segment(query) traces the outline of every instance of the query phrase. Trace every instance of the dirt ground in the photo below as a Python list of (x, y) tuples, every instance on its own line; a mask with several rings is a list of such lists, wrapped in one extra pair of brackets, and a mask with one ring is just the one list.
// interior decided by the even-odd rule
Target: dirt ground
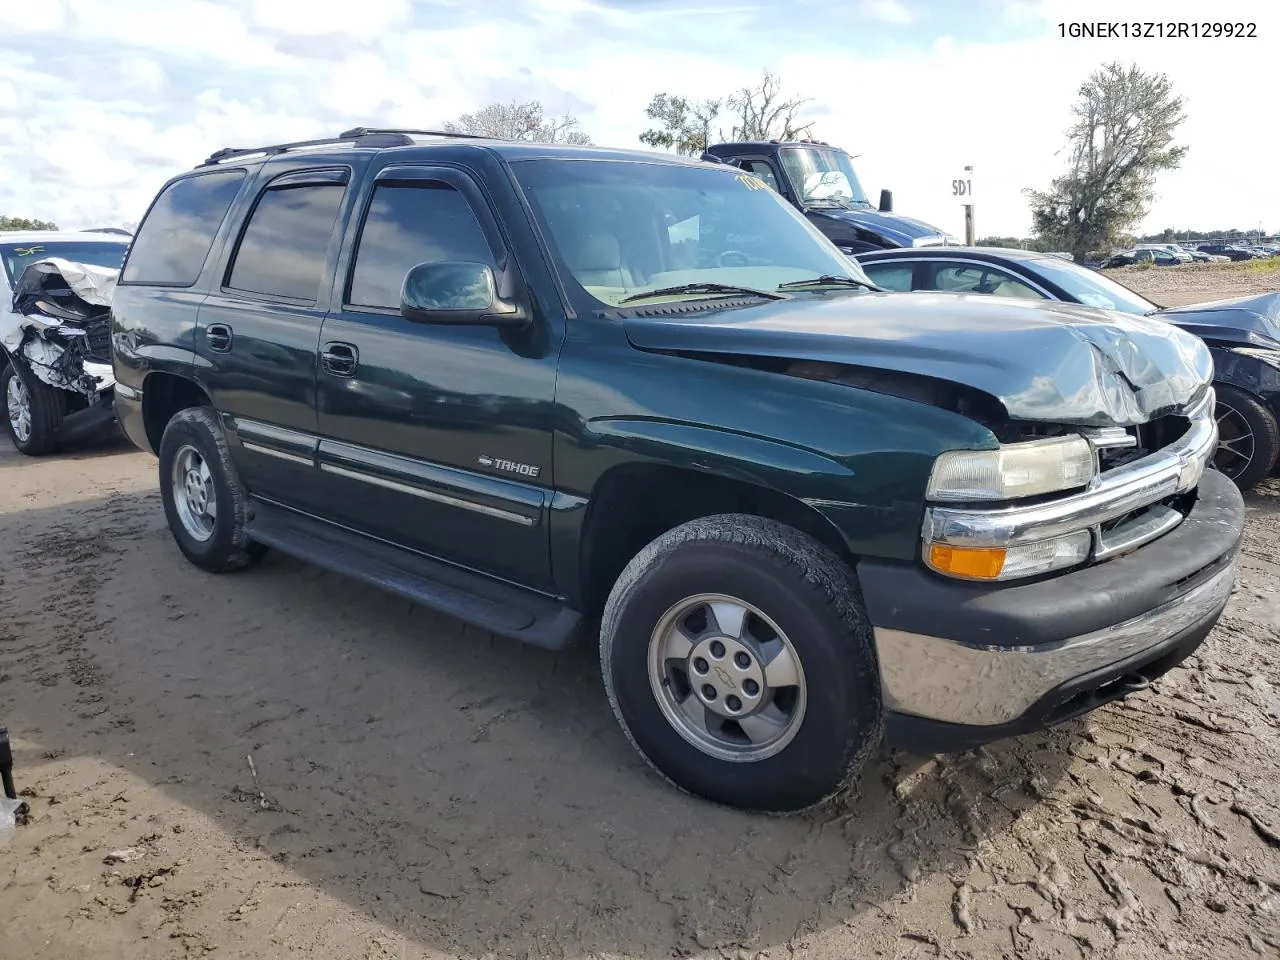
[[(1248, 497), (1248, 537), (1238, 589), (1206, 648), (1154, 687), (1061, 728), (956, 757), (884, 756), (851, 793), (819, 813), (775, 820), (723, 810), (682, 795), (651, 775), (612, 720), (591, 648), (554, 655), (500, 640), (277, 555), (249, 574), (209, 576), (184, 563), (163, 524), (153, 458), (116, 443), (37, 461), (22, 458), (0, 446), (0, 719), (13, 733), (18, 784), (32, 807), (32, 821), (0, 840), (0, 959), (9, 960), (196, 957), (403, 960), (410, 958), (845, 958), (1280, 957), (1280, 482)], [(1156, 298), (1208, 299), (1249, 291), (1253, 273), (1164, 269), (1124, 276)]]

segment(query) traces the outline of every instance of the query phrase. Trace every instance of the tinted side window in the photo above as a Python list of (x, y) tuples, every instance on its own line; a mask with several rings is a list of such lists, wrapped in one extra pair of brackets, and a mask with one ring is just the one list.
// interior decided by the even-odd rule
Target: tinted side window
[(344, 185), (333, 183), (268, 188), (260, 198), (245, 228), (226, 285), (239, 291), (311, 301), (316, 300), (324, 269), (326, 255), (345, 190)]
[(770, 165), (764, 161), (743, 161), (742, 168), (763, 181), (776, 192), (780, 192), (777, 179)]
[(155, 201), (133, 240), (120, 282), (190, 286), (198, 278), (217, 233), (246, 175), (241, 169), (187, 177), (170, 184)]
[(360, 235), (347, 301), (350, 305), (399, 309), (402, 284), (407, 273), (415, 265), (426, 262), (457, 261), (481, 262), (496, 268), (496, 259), (487, 242), (478, 219), (468, 202), (456, 189), (441, 181), (423, 181), (410, 184), (380, 184), (375, 188)]
[(874, 283), (891, 291), (907, 292), (912, 289), (913, 273), (913, 265), (907, 264), (873, 263), (862, 264), (863, 270)]

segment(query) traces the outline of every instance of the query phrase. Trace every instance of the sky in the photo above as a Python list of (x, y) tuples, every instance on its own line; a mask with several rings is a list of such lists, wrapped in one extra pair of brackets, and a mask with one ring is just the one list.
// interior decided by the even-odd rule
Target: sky
[[(1026, 236), (1031, 223), (1022, 189), (1043, 187), (1065, 167), (1065, 134), (1078, 87), (1099, 64), (1115, 59), (1167, 74), (1187, 106), (1178, 140), (1190, 148), (1181, 168), (1158, 178), (1156, 202), (1140, 229), (1280, 229), (1273, 62), (1280, 51), (1280, 5), (1271, 0), (1126, 0), (687, 0), (195, 0), (0, 0), (0, 214), (50, 219), (67, 228), (135, 225), (160, 184), (221, 148), (331, 135), (355, 125), (431, 127), (495, 101), (539, 99), (551, 114), (571, 113), (598, 145), (643, 149), (637, 137), (650, 124), (643, 110), (655, 93), (721, 97), (773, 70), (787, 93), (808, 98), (801, 119), (814, 121), (813, 135), (849, 150), (869, 198), (892, 188), (895, 209), (963, 237), (963, 210), (950, 185), (971, 164), (977, 234)], [(1231, 22), (1257, 23), (1255, 38), (1079, 39), (1063, 36), (1059, 23), (1117, 21), (1120, 10), (1130, 20), (1192, 23), (1229, 14)]]

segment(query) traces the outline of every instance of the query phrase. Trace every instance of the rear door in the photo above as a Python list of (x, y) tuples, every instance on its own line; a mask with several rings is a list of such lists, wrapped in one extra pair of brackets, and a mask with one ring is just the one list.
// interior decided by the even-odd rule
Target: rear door
[(352, 171), (347, 165), (304, 163), (295, 168), (266, 169), (255, 192), (246, 198), (247, 214), (242, 214), (231, 243), (231, 253), (198, 313), (196, 334), (197, 376), (211, 397), (232, 442), (232, 454), (247, 486), (255, 493), (301, 507), (316, 506), (314, 459), (317, 443), (316, 360), (322, 320), (329, 303), (327, 284), (341, 239), (338, 227)]
[(557, 356), (564, 331), (564, 316), (550, 317), (528, 303), (534, 321), (526, 331), (415, 323), (402, 318), (399, 309), (401, 287), (408, 269), (422, 262), (464, 261), (515, 265), (515, 257), (479, 184), (460, 169), (403, 163), (385, 167), (363, 184), (321, 339), (318, 389), (321, 472), (330, 495), (329, 515), (369, 535), (531, 586), (550, 586), (548, 515), (552, 490), (552, 439)]

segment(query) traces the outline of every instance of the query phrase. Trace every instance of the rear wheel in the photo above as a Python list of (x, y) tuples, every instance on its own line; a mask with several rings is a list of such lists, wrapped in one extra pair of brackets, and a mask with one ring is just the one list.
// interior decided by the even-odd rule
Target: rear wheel
[(1241, 490), (1248, 490), (1270, 474), (1280, 455), (1280, 426), (1271, 410), (1256, 397), (1240, 389), (1222, 384), (1215, 384), (1216, 400), (1215, 416), (1218, 423), (1219, 441), (1214, 460), (1214, 466), (1235, 482)]
[(55, 452), (59, 446), (58, 433), (66, 412), (67, 394), (42, 382), (20, 361), (15, 360), (6, 365), (0, 375), (0, 392), (5, 400), (6, 422), (8, 433), (16, 449), (27, 456), (39, 456)]
[(823, 546), (794, 528), (750, 515), (722, 515), (693, 521), (665, 533), (637, 555), (620, 576), (606, 604), (601, 633), (601, 659), (605, 685), (618, 720), (640, 753), (665, 777), (690, 793), (738, 807), (779, 812), (801, 810), (832, 796), (853, 777), (880, 744), (883, 722), (878, 675), (871, 630), (850, 568)]
[(248, 496), (240, 480), (213, 411), (205, 406), (181, 410), (169, 421), (162, 438), (159, 451), (159, 484), (166, 517), (173, 537), (188, 560), (201, 568), (215, 572), (228, 572), (246, 567), (262, 557), (267, 548), (249, 540), (245, 531), (249, 505)]

